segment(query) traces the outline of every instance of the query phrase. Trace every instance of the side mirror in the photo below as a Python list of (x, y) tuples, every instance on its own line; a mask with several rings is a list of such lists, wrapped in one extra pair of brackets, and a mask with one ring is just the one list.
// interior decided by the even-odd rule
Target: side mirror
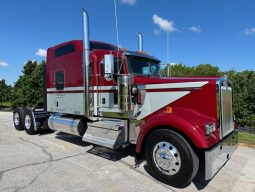
[(104, 62), (105, 68), (104, 66), (105, 72), (104, 70), (105, 74), (113, 74), (114, 72), (114, 56), (112, 55), (104, 55)]

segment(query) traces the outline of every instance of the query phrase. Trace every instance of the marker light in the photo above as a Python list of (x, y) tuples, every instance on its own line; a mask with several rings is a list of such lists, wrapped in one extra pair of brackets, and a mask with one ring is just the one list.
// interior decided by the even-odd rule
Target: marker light
[(172, 114), (173, 112), (173, 111), (172, 107), (166, 107), (165, 113), (168, 114)]

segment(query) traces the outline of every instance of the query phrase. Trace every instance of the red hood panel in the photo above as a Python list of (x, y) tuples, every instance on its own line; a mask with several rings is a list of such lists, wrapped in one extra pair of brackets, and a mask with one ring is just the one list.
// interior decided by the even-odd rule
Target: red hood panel
[(209, 81), (207, 82), (214, 83), (221, 77), (151, 77), (139, 76), (135, 76), (134, 79), (134, 83), (137, 84), (156, 84), (171, 83), (188, 82)]

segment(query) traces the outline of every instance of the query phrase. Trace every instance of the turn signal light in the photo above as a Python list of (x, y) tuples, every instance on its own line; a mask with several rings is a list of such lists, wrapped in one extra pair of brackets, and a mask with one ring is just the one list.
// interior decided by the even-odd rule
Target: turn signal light
[(165, 113), (168, 114), (172, 114), (173, 112), (173, 111), (172, 107), (166, 107)]

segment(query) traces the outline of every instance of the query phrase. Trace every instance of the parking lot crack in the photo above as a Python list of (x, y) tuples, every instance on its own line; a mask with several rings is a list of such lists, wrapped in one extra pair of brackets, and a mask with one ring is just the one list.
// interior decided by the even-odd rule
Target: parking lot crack
[(0, 183), (2, 179), (4, 173), (0, 173)]
[(38, 144), (34, 142), (27, 140), (23, 139), (25, 138), (20, 137), (18, 138), (24, 142), (31, 144), (33, 144), (35, 146), (40, 148), (44, 154), (48, 156), (50, 162), (51, 160), (52, 162), (53, 158), (52, 154), (47, 151), (45, 147)]
[(46, 147), (40, 145), (32, 141), (25, 140), (24, 138), (19, 137), (20, 140), (26, 143), (32, 144), (33, 145), (41, 149), (42, 152), (48, 157), (46, 161), (29, 164), (24, 165), (16, 167), (1, 171), (0, 174), (0, 181), (1, 181), (3, 176), (5, 172), (7, 172), (22, 168), (39, 165), (50, 163), (49, 165), (48, 165), (42, 170), (29, 182), (25, 185), (21, 187), (16, 187), (11, 189), (16, 189), (13, 191), (18, 192), (27, 188), (32, 185), (32, 184), (36, 182), (37, 179), (51, 167), (52, 163), (53, 162), (54, 162), (66, 159), (73, 157), (84, 155), (86, 153), (72, 155), (63, 157), (58, 159), (53, 159), (53, 157), (51, 153), (46, 150)]
[(22, 168), (34, 166), (44, 164), (51, 162), (55, 162), (70, 158), (84, 155), (87, 153), (82, 153), (80, 154), (71, 155), (56, 159), (44, 161), (35, 163), (27, 164), (16, 167), (15, 167), (1, 171), (0, 174), (4, 174), (3, 173), (11, 171)]
[(47, 171), (51, 166), (51, 164), (49, 164), (49, 165), (37, 174), (28, 184), (22, 187), (16, 189), (14, 192), (18, 192), (24, 189), (29, 187), (30, 186), (34, 183), (36, 182), (36, 181), (39, 177), (41, 175)]
[(2, 188), (1, 191), (6, 191), (13, 190), (13, 188), (15, 192), (19, 187), (9, 187), (7, 188)]

